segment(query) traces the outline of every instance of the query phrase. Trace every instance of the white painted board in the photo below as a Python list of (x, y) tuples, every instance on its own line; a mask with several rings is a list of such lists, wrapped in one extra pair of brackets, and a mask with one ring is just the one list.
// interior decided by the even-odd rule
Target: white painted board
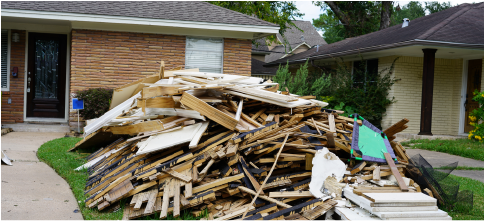
[(195, 134), (203, 124), (199, 123), (185, 127), (184, 127), (179, 130), (172, 131), (167, 133), (163, 133), (156, 135), (150, 137), (143, 146), (139, 146), (139, 149), (136, 154), (137, 155), (158, 151), (164, 149), (185, 143), (190, 142), (193, 138)]
[(438, 200), (434, 198), (429, 196), (422, 193), (407, 193), (403, 192), (401, 193), (363, 193), (367, 196), (374, 200), (374, 203), (399, 203), (403, 202), (408, 203), (435, 202), (435, 204)]
[(381, 220), (380, 218), (371, 214), (367, 211), (361, 208), (349, 208), (335, 207), (334, 209), (337, 214), (340, 215), (342, 220)]
[[(425, 217), (424, 220), (452, 220), (452, 217), (450, 216), (446, 216), (448, 217)], [(381, 220), (418, 220), (420, 219), (412, 218), (386, 218), (384, 219)]]
[(375, 215), (383, 219), (384, 218), (411, 218), (422, 219), (430, 217), (440, 217), (444, 218), (448, 216), (448, 215), (445, 211), (439, 210), (437, 211), (420, 211), (400, 212), (374, 212)]

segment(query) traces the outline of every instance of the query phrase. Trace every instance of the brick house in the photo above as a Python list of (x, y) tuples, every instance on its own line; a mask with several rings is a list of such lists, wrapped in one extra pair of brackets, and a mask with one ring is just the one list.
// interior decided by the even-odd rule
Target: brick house
[[(389, 97), (395, 97), (396, 102), (388, 107), (382, 123), (384, 129), (404, 118), (409, 119), (408, 128), (404, 131), (409, 134), (430, 135), (464, 135), (474, 128), (469, 124), (468, 113), (479, 106), (472, 99), (472, 92), (476, 90), (484, 91), (484, 72), (482, 67), (484, 58), (484, 2), (476, 4), (464, 4), (436, 13), (410, 21), (407, 28), (400, 24), (379, 31), (329, 44), (318, 48), (313, 48), (305, 52), (271, 62), (265, 66), (277, 66), (288, 61), (295, 68), (309, 59), (312, 67), (329, 68), (335, 64), (336, 58), (341, 58), (353, 68), (365, 67), (369, 77), (377, 74), (384, 69), (389, 67), (398, 56), (392, 75), (398, 81), (393, 85)], [(367, 83), (367, 79), (363, 79), (363, 83)], [(361, 61), (361, 56), (366, 60)], [(365, 62), (361, 67), (360, 62)]]
[(199, 69), (206, 72), (246, 75), (251, 75), (251, 48), (252, 39), (260, 38), (278, 33), (279, 27), (274, 24), (249, 16), (204, 2), (175, 2), (171, 1), (147, 2), (124, 1), (114, 2), (99, 1), (89, 2), (60, 2), (1, 2), (2, 50), (2, 108), (2, 124), (29, 122), (33, 121), (70, 123), (71, 128), (77, 128), (75, 113), (72, 109), (72, 94), (79, 90), (98, 87), (115, 88), (143, 77), (159, 72), (160, 61), (164, 61), (166, 70), (178, 67)]

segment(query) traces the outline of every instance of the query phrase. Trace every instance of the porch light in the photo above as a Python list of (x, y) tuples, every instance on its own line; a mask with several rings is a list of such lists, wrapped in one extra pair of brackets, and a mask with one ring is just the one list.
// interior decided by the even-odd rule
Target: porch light
[(20, 41), (19, 33), (13, 33), (12, 36), (12, 41), (16, 43)]

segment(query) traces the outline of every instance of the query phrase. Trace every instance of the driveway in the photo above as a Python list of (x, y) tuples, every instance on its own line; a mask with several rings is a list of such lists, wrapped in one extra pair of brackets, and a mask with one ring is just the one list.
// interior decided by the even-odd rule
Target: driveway
[(75, 198), (67, 182), (62, 178), (51, 168), (37, 158), (37, 149), (44, 143), (53, 139), (63, 137), (64, 133), (17, 132), (16, 132), (11, 132), (1, 137), (1, 149), (5, 152), (7, 156), (13, 160), (12, 166), (2, 164), (1, 171), (1, 215), (2, 219), (13, 220), (83, 220), (82, 216)]

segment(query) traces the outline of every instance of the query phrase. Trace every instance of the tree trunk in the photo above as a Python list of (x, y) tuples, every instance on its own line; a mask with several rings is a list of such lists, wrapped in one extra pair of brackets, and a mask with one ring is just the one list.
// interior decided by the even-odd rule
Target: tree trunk
[(391, 20), (390, 20), (392, 12), (392, 1), (382, 1), (381, 18), (379, 31), (389, 27), (390, 25)]

